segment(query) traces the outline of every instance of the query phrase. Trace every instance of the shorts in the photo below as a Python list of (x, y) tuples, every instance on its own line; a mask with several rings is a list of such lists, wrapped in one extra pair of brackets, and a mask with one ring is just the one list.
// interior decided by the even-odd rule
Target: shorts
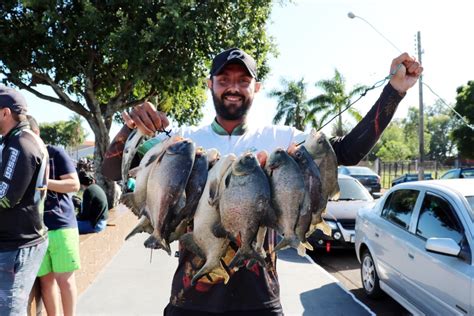
[(48, 246), (47, 240), (37, 245), (31, 247), (21, 248), (17, 250), (9, 251), (0, 251), (0, 315), (27, 315), (28, 299), (40, 265)]
[(163, 312), (163, 316), (216, 316), (220, 315), (231, 316), (282, 316), (284, 315), (281, 307), (256, 310), (234, 311), (229, 311), (221, 313), (216, 313), (201, 311), (185, 309), (175, 306), (169, 303), (165, 308)]
[(64, 228), (62, 229), (48, 231), (49, 245), (38, 274), (39, 277), (46, 275), (52, 272), (59, 273), (73, 272), (74, 271), (80, 269), (79, 238), (78, 228)]

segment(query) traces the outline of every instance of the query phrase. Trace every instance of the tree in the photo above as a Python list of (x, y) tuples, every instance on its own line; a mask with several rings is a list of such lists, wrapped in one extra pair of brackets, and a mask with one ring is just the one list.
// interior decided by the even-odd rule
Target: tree
[(410, 150), (408, 146), (406, 146), (404, 131), (403, 127), (401, 123), (397, 121), (393, 121), (385, 130), (376, 146), (373, 150), (376, 154), (376, 157), (378, 157), (384, 161), (394, 161), (405, 160), (411, 158), (413, 154)]
[[(408, 110), (407, 117), (404, 119), (402, 121), (404, 133), (404, 140), (405, 144), (409, 149), (411, 156), (408, 158), (414, 159), (419, 156), (419, 109), (416, 107), (410, 107)], [(424, 153), (429, 152), (430, 147), (431, 135), (425, 125), (424, 132)], [(425, 122), (429, 121), (428, 120), (425, 114), (424, 121)]]
[[(466, 122), (460, 122), (458, 127), (452, 131), (452, 138), (456, 144), (460, 155), (466, 158), (474, 159), (474, 131), (471, 126), (474, 126), (474, 81), (468, 81), (467, 85), (459, 87), (457, 90), (456, 104), (454, 108), (459, 114), (463, 116)], [(471, 127), (467, 126), (468, 123)]]
[(288, 81), (284, 79), (281, 80), (281, 85), (284, 87), (280, 90), (272, 90), (269, 94), (270, 97), (278, 98), (277, 111), (273, 119), (273, 123), (276, 124), (283, 120), (285, 125), (293, 126), (300, 130), (304, 130), (308, 120), (310, 110), (306, 96), (306, 85), (303, 78), (298, 81)]
[[(344, 78), (336, 68), (335, 73), (333, 78), (316, 82), (315, 86), (322, 89), (325, 92), (308, 101), (309, 105), (313, 107), (310, 112), (310, 116), (308, 119), (316, 122), (316, 117), (320, 115), (319, 122), (314, 124), (320, 126), (329, 119), (335, 115), (339, 115), (336, 131), (336, 136), (344, 136), (342, 117), (342, 112), (350, 103), (353, 96), (360, 94), (367, 88), (364, 86), (358, 85), (352, 89), (349, 93), (346, 94), (346, 83)], [(362, 118), (361, 114), (354, 108), (349, 108), (347, 111), (352, 118), (359, 122)]]
[(41, 137), (46, 144), (60, 145), (66, 148), (71, 148), (75, 147), (84, 142), (86, 135), (86, 133), (81, 123), (81, 117), (77, 115), (73, 115), (70, 121), (61, 121), (50, 123), (40, 123), (40, 133)]
[(429, 151), (426, 156), (430, 160), (444, 161), (449, 157), (453, 157), (456, 150), (455, 144), (450, 136), (451, 132), (457, 123), (453, 118), (449, 109), (445, 107), (442, 101), (438, 100), (435, 104), (426, 108), (427, 118), (427, 130), (430, 131), (431, 137), (429, 144)]
[[(90, 126), (95, 136), (95, 165), (100, 166), (109, 141), (109, 132), (114, 114), (155, 96), (159, 102), (159, 109), (165, 111), (180, 124), (194, 124), (202, 117), (201, 109), (205, 100), (205, 88), (204, 79), (207, 75), (211, 58), (221, 49), (238, 46), (255, 56), (260, 70), (260, 80), (267, 74), (266, 57), (273, 47), (266, 33), (265, 23), (270, 14), (271, 0), (236, 1), (167, 1), (148, 0), (126, 1), (81, 1), (5, 0), (0, 3), (0, 71), (4, 83), (24, 89), (43, 99), (60, 104), (84, 118)], [(113, 196), (113, 184), (97, 173), (97, 181), (105, 187), (109, 197)], [(35, 87), (40, 84), (51, 86), (54, 96), (43, 94)]]

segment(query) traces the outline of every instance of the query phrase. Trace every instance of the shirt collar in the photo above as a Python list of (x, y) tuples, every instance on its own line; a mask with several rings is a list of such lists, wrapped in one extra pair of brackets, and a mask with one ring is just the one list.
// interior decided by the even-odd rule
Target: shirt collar
[(224, 135), (229, 136), (240, 136), (244, 134), (248, 129), (248, 125), (244, 122), (235, 127), (230, 134), (217, 122), (216, 118), (212, 121), (211, 127), (212, 129), (216, 134), (224, 136)]

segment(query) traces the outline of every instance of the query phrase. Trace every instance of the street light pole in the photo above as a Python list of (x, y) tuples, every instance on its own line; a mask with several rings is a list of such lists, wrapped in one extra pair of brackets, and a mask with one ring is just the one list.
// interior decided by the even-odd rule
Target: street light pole
[[(419, 82), (419, 147), (418, 170), (418, 180), (424, 180), (424, 164), (423, 166), (424, 160), (424, 120), (423, 97), (423, 87), (422, 80), (423, 76), (421, 74), (418, 80)], [(417, 33), (417, 45), (418, 57), (418, 61), (422, 66), (422, 54), (423, 52), (421, 48), (421, 39), (420, 30)]]

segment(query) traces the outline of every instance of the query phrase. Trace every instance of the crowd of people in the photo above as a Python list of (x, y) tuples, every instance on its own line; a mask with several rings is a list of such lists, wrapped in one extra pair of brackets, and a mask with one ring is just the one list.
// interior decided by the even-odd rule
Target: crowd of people
[[(74, 164), (63, 148), (47, 144), (41, 140), (39, 125), (33, 117), (27, 114), (27, 105), (23, 96), (17, 91), (11, 88), (0, 86), (0, 132), (2, 136), (0, 145), (0, 315), (26, 315), (29, 294), (37, 276), (39, 280), (42, 301), (48, 315), (75, 315), (77, 292), (75, 277), (75, 271), (81, 268), (79, 248), (79, 234), (98, 232), (105, 229), (108, 211), (107, 199), (104, 191), (95, 183), (93, 171), (88, 164)], [(82, 188), (82, 199), (75, 195)]]

